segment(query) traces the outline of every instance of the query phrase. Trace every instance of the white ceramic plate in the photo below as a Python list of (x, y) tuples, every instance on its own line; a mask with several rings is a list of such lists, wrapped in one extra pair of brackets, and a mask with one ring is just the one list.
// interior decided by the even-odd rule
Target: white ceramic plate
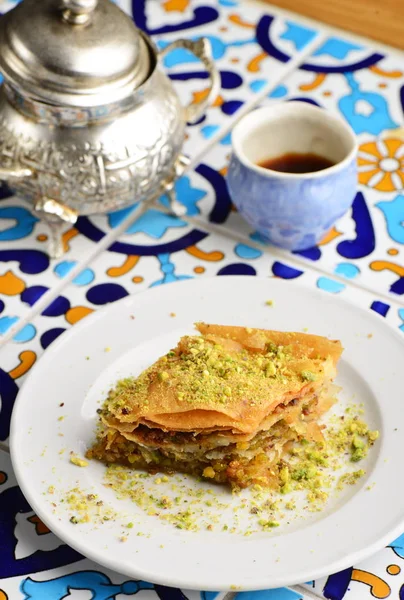
[[(11, 437), (12, 459), (18, 481), (28, 501), (39, 516), (56, 535), (81, 553), (101, 564), (130, 576), (162, 584), (203, 590), (258, 589), (282, 586), (310, 580), (348, 567), (389, 543), (404, 530), (402, 459), (404, 452), (403, 370), (404, 346), (399, 334), (387, 327), (381, 318), (332, 296), (279, 280), (248, 277), (222, 277), (197, 280), (158, 287), (99, 310), (64, 335), (49, 348), (28, 377), (18, 397), (12, 418)], [(367, 477), (331, 502), (325, 512), (312, 514), (269, 532), (260, 532), (247, 537), (217, 528), (195, 532), (177, 529), (153, 516), (149, 516), (132, 502), (117, 499), (113, 491), (102, 485), (104, 466), (94, 462), (84, 469), (69, 463), (69, 450), (81, 455), (92, 440), (97, 416), (96, 410), (111, 384), (124, 375), (137, 374), (176, 343), (180, 335), (192, 331), (193, 322), (200, 320), (215, 323), (300, 331), (305, 328), (314, 333), (341, 339), (345, 349), (340, 365), (338, 381), (343, 387), (340, 399), (342, 405), (352, 399), (364, 403), (367, 422), (382, 433), (367, 460)], [(60, 502), (67, 490), (76, 487), (99, 494), (106, 506), (111, 506), (125, 516), (95, 527), (92, 523), (71, 524), (69, 507)], [(233, 518), (230, 493), (219, 489), (231, 506), (226, 514), (230, 525)], [(132, 532), (122, 527), (129, 520), (136, 524)], [(163, 496), (166, 491), (164, 483), (157, 488)], [(49, 486), (55, 486), (54, 494), (47, 493)], [(124, 544), (119, 538), (124, 534), (128, 538)], [(273, 299), (273, 308), (264, 303)]]

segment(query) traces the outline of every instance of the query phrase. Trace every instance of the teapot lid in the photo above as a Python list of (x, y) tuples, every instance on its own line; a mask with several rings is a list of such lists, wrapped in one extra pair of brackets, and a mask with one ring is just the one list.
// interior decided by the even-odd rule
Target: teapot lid
[(25, 0), (0, 18), (0, 70), (9, 83), (19, 89), (21, 93), (52, 104), (80, 107), (98, 106), (120, 101), (128, 96), (146, 80), (154, 65), (155, 57), (153, 50), (128, 16), (109, 0)]

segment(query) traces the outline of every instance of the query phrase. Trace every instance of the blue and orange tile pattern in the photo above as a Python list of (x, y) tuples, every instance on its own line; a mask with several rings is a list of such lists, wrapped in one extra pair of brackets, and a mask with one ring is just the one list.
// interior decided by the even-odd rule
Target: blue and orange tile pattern
[[(404, 111), (404, 63), (402, 53), (376, 51), (360, 42), (328, 33), (321, 26), (302, 24), (296, 16), (277, 15), (268, 4), (235, 0), (121, 0), (119, 4), (132, 15), (137, 25), (152, 35), (159, 49), (178, 37), (208, 36), (221, 74), (222, 89), (206, 116), (188, 130), (185, 150), (198, 165), (177, 183), (177, 192), (188, 213), (182, 219), (169, 215), (164, 197), (132, 222), (133, 207), (107, 215), (84, 217), (64, 232), (65, 256), (51, 262), (46, 253), (47, 231), (22, 201), (12, 196), (6, 186), (0, 188), (0, 448), (6, 448), (12, 404), (28, 372), (53, 341), (99, 307), (146, 288), (189, 278), (237, 274), (279, 277), (318, 288), (321, 293), (338, 294), (385, 319), (390, 326), (404, 332), (404, 134), (401, 128)], [(314, 103), (338, 114), (352, 125), (359, 139), (359, 189), (351, 212), (341, 219), (319, 246), (294, 255), (268, 246), (238, 217), (224, 184), (231, 143), (231, 128), (240, 113), (261, 104), (294, 99)], [(35, 515), (18, 488), (7, 452), (0, 449), (0, 600), (61, 600), (69, 596), (106, 600), (137, 596), (141, 599), (154, 595), (161, 600), (222, 600), (223, 594), (165, 588), (140, 581), (130, 581), (89, 561), (58, 540)], [(299, 588), (237, 593), (237, 600), (306, 600), (313, 595), (334, 600), (404, 599), (404, 536), (364, 563)], [(186, 52), (174, 51), (163, 61), (184, 102), (203, 98), (208, 83), (201, 66)], [(113, 242), (106, 250), (97, 249), (108, 234)], [(9, 10), (16, 2), (0, 0), (0, 11)], [(13, 327), (17, 329), (12, 339), (1, 345)]]

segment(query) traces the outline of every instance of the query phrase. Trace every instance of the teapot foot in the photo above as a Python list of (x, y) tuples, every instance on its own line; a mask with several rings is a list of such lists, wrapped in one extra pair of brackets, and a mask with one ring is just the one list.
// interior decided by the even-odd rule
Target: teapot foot
[(66, 224), (62, 221), (53, 221), (47, 220), (47, 224), (49, 229), (48, 252), (50, 258), (55, 259), (60, 258), (65, 252), (65, 247), (63, 239), (63, 235)]
[(63, 237), (64, 230), (67, 222), (73, 224), (77, 221), (78, 215), (76, 211), (54, 199), (43, 196), (36, 201), (35, 210), (39, 217), (45, 221), (49, 228), (50, 233), (48, 245), (48, 253), (51, 258), (60, 258), (65, 252)]
[(175, 189), (174, 185), (176, 180), (180, 178), (188, 167), (190, 163), (190, 159), (186, 155), (180, 154), (174, 166), (174, 171), (171, 179), (165, 182), (164, 186), (164, 190), (169, 200), (169, 206), (171, 211), (174, 215), (178, 217), (182, 217), (186, 215), (187, 211), (186, 206), (179, 202), (177, 198)]
[(174, 189), (171, 189), (166, 191), (169, 201), (169, 205), (170, 209), (173, 214), (174, 215), (178, 217), (182, 217), (186, 215), (187, 210), (185, 205), (181, 204), (178, 200)]

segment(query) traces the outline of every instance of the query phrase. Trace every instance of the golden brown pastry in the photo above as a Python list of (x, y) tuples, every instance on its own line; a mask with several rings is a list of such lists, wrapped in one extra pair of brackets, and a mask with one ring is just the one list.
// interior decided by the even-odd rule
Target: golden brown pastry
[(229, 482), (234, 487), (244, 487), (254, 484), (278, 486), (281, 454), (295, 441), (303, 438), (322, 440), (321, 427), (316, 423), (335, 401), (335, 387), (331, 383), (336, 374), (336, 365), (342, 351), (340, 342), (313, 335), (198, 323), (196, 327), (201, 335), (182, 337), (175, 348), (162, 357), (138, 377), (121, 380), (109, 394), (100, 414), (100, 427), (96, 443), (87, 453), (87, 458), (96, 458), (106, 463), (119, 463), (153, 471), (163, 470), (184, 472), (221, 482)]

